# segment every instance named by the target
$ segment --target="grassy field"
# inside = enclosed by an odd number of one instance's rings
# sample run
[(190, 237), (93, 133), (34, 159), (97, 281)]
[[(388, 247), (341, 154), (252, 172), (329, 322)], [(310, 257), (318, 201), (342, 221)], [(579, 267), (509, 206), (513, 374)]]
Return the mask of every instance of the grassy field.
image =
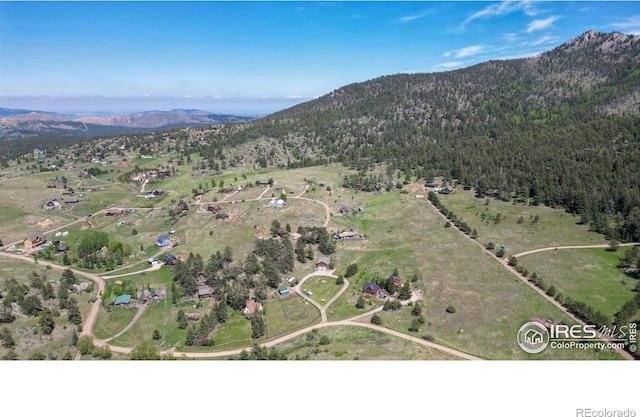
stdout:
[(108, 311), (105, 309), (100, 309), (94, 329), (94, 334), (97, 339), (106, 339), (114, 336), (128, 325), (136, 314), (137, 310), (133, 307), (127, 308), (117, 308), (114, 306)]
[(584, 302), (611, 319), (624, 303), (634, 298), (636, 294), (634, 290), (637, 280), (628, 276), (617, 267), (620, 258), (623, 254), (623, 248), (616, 252), (612, 252), (606, 249), (574, 249), (570, 250), (549, 251), (532, 254), (519, 258), (517, 263), (528, 269), (531, 273), (535, 272), (548, 285), (553, 285), (566, 297), (570, 297), (575, 300)]
[(343, 286), (336, 285), (335, 278), (319, 276), (309, 277), (302, 286), (312, 292), (311, 298), (321, 305), (325, 305)]
[[(541, 206), (532, 206), (501, 201), (493, 199), (482, 199), (476, 198), (473, 191), (466, 191), (459, 189), (452, 194), (438, 196), (440, 200), (448, 210), (452, 211), (472, 228), (478, 231), (478, 240), (484, 243), (492, 242), (498, 247), (502, 245), (507, 245), (507, 256), (526, 250), (551, 246), (574, 245), (583, 245), (599, 243), (607, 243), (603, 236), (590, 231), (587, 225), (578, 225), (580, 218), (567, 213), (562, 210)], [(499, 214), (501, 219), (498, 223), (494, 220)], [(535, 216), (539, 216), (539, 221), (535, 223)]]
[[(174, 228), (173, 240), (181, 243), (170, 250), (175, 255), (186, 258), (192, 251), (207, 260), (211, 254), (231, 246), (235, 262), (243, 261), (259, 236), (267, 236), (273, 220), (290, 225), (294, 232), (298, 226), (321, 226), (326, 218), (325, 207), (316, 202), (289, 197), (283, 209), (276, 209), (256, 200), (265, 189), (254, 185), (232, 195), (217, 193), (222, 180), (226, 186), (251, 184), (260, 179), (274, 179), (275, 185), (263, 197), (269, 199), (284, 193), (291, 197), (303, 192), (302, 197), (327, 203), (331, 210), (329, 232), (352, 230), (364, 235), (363, 239), (338, 242), (331, 259), (338, 274), (344, 274), (348, 265), (356, 262), (359, 272), (349, 279), (349, 287), (327, 311), (329, 321), (347, 319), (384, 305), (382, 299), (368, 299), (363, 310), (354, 308), (364, 283), (384, 279), (396, 269), (403, 282), (417, 276), (412, 288), (422, 290), (425, 322), (419, 332), (410, 332), (410, 307), (380, 313), (383, 326), (418, 337), (426, 335), (438, 343), (488, 359), (598, 359), (617, 358), (613, 353), (589, 351), (549, 351), (533, 357), (521, 351), (515, 340), (518, 328), (532, 317), (543, 317), (570, 323), (571, 319), (503, 268), (499, 263), (453, 228), (444, 228), (445, 221), (422, 199), (395, 191), (384, 193), (364, 193), (342, 188), (342, 176), (350, 171), (339, 165), (291, 170), (258, 170), (247, 168), (221, 173), (191, 170), (191, 166), (177, 166), (177, 175), (147, 185), (147, 190), (164, 189), (165, 195), (156, 199), (137, 198), (129, 188), (109, 183), (119, 173), (115, 171), (95, 179), (80, 177), (78, 172), (66, 174), (74, 187), (95, 186), (98, 190), (84, 195), (86, 199), (68, 212), (83, 216), (110, 206), (135, 208), (131, 214), (116, 219), (99, 215), (68, 228), (70, 244), (79, 242), (85, 229), (104, 230), (110, 238), (131, 245), (134, 255), (124, 261), (129, 265), (157, 254), (156, 237)], [(586, 226), (576, 224), (579, 219), (559, 210), (474, 198), (473, 193), (460, 190), (440, 200), (479, 233), (479, 241), (506, 245), (508, 254), (539, 247), (606, 242), (601, 236), (588, 231)], [(583, 300), (611, 316), (632, 295), (632, 282), (613, 267), (614, 255), (604, 251), (584, 252), (580, 256), (559, 251), (550, 258), (548, 253), (523, 257), (521, 263), (570, 297)], [(46, 173), (2, 180), (0, 191), (9, 191), (9, 200), (0, 202), (0, 222), (8, 226), (2, 237), (5, 242), (24, 238), (25, 231), (43, 231), (66, 224), (72, 219), (66, 211), (44, 212), (41, 207), (46, 199), (60, 195), (60, 189), (46, 188), (54, 174)], [(333, 341), (308, 357), (323, 359), (447, 359), (438, 353), (361, 328), (324, 329)], [(182, 351), (186, 331), (177, 328), (176, 316), (179, 309), (172, 306), (170, 293), (167, 302), (152, 303), (133, 328), (113, 342), (118, 345), (131, 347), (150, 338), (155, 329), (161, 332), (165, 347), (179, 345)], [(267, 341), (319, 322), (319, 310), (296, 295), (282, 300), (271, 294), (263, 304), (268, 333), (257, 342)], [(250, 321), (233, 311), (228, 321), (214, 330), (214, 348), (193, 348), (198, 351), (237, 349), (252, 345)], [(125, 309), (100, 312), (95, 337), (104, 338), (121, 330), (136, 311)], [(139, 285), (170, 289), (172, 278), (170, 267), (125, 278)], [(339, 291), (332, 278), (314, 277), (303, 286), (313, 292), (313, 299), (323, 304)], [(280, 347), (292, 356), (306, 356), (316, 341), (304, 336)], [(190, 204), (189, 210), (172, 225), (168, 209), (182, 198)], [(215, 201), (232, 217), (224, 221), (205, 211), (208, 204)], [(313, 270), (313, 261), (296, 265), (291, 275), (300, 278)], [(187, 303), (181, 306), (186, 312), (204, 314), (211, 306), (199, 309)], [(208, 189), (199, 203), (193, 198), (192, 189)], [(144, 263), (112, 273), (119, 274), (147, 268)], [(157, 167), (159, 160), (144, 160), (140, 166)], [(46, 226), (36, 226), (45, 216), (52, 221)], [(455, 315), (444, 311), (451, 305), (457, 307)], [(501, 221), (493, 221), (499, 212)]]
[[(352, 280), (352, 286), (336, 303), (337, 318), (353, 314), (352, 310), (343, 314), (341, 309), (351, 308), (358, 296), (361, 286), (368, 274), (389, 275), (395, 265), (399, 265), (401, 279), (408, 279), (416, 268), (421, 280), (417, 287), (424, 286), (426, 295), (426, 322), (423, 330), (438, 342), (463, 351), (493, 359), (529, 359), (528, 355), (521, 351), (515, 342), (514, 336), (521, 325), (532, 317), (550, 317), (555, 319), (570, 320), (561, 311), (540, 297), (523, 283), (509, 273), (482, 250), (452, 228), (444, 228), (444, 222), (424, 200), (412, 199), (403, 200), (401, 195), (380, 195), (380, 201), (369, 201), (365, 212), (358, 220), (367, 235), (367, 243), (358, 251), (350, 250), (336, 256), (344, 267), (355, 260), (363, 274)], [(595, 358), (595, 352), (546, 352), (538, 358)], [(399, 316), (393, 320), (388, 320), (386, 326), (406, 333), (411, 317)], [(457, 307), (457, 313), (451, 314), (444, 312), (449, 305)], [(375, 305), (378, 301), (370, 300)]]
[[(277, 346), (278, 350), (285, 354), (288, 359), (304, 358), (310, 360), (451, 360), (456, 358), (440, 351), (426, 347), (376, 331), (357, 327), (345, 326), (338, 326), (325, 328), (305, 334)], [(320, 345), (319, 341), (322, 336), (328, 336), (330, 343), (326, 345)]]

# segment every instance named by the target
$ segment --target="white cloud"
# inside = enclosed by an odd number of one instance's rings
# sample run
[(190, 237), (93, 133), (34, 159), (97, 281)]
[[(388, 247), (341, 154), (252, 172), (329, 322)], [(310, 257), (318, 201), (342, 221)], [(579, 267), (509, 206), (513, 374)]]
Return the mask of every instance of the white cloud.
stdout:
[(424, 17), (432, 15), (437, 14), (437, 10), (433, 9), (427, 9), (415, 14), (402, 17), (395, 20), (395, 23), (406, 23), (420, 19), (424, 18)]
[(543, 19), (534, 20), (527, 25), (526, 32), (530, 33), (532, 32), (546, 29), (552, 25), (555, 21), (559, 19), (559, 16), (554, 15), (547, 18)]
[(464, 61), (448, 61), (450, 62), (446, 62), (438, 64), (433, 67), (433, 70), (437, 71), (440, 70), (446, 70), (460, 67), (464, 65)]
[(478, 54), (484, 50), (484, 47), (480, 45), (472, 45), (474, 46), (470, 46), (462, 48), (456, 53), (455, 57), (458, 58), (468, 57), (474, 55)]
[(634, 15), (623, 20), (619, 22), (613, 23), (611, 26), (625, 33), (635, 35), (640, 35), (640, 15)]
[(536, 46), (550, 43), (558, 41), (558, 37), (549, 35), (545, 35), (533, 41), (529, 42), (526, 43), (526, 46)]
[(485, 19), (505, 15), (516, 12), (521, 11), (530, 16), (534, 16), (537, 12), (533, 7), (531, 1), (504, 1), (497, 4), (493, 4), (484, 8), (468, 17), (463, 23), (464, 26), (474, 20), (479, 19)]
[(422, 18), (425, 15), (410, 15), (412, 16), (407, 16), (397, 19), (397, 22), (404, 23), (405, 23)]

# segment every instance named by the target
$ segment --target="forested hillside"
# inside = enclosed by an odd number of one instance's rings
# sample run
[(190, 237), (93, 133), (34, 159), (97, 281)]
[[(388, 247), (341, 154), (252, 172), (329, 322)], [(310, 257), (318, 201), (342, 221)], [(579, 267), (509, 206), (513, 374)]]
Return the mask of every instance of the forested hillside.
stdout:
[(429, 180), (438, 175), (474, 187), (479, 195), (561, 207), (577, 215), (598, 231), (622, 240), (640, 240), (640, 37), (615, 33), (601, 33), (590, 31), (538, 57), (499, 61), (491, 61), (455, 71), (440, 73), (391, 75), (343, 87), (315, 100), (299, 105), (237, 128), (226, 140), (225, 145), (233, 146), (255, 140), (270, 140), (273, 146), (267, 157), (289, 167), (315, 165), (334, 160), (366, 172), (376, 163), (387, 163), (389, 175), (400, 170), (402, 175)]

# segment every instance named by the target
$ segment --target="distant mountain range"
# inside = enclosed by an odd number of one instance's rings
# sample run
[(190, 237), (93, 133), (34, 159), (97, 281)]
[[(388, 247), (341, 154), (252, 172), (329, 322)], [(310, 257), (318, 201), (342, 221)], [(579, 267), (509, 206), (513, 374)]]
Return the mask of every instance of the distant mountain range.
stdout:
[(125, 133), (182, 127), (230, 122), (240, 122), (252, 120), (254, 117), (221, 114), (215, 114), (204, 111), (192, 109), (176, 109), (169, 111), (151, 111), (122, 115), (78, 116), (32, 110), (0, 108), (0, 140), (14, 139), (37, 136), (64, 136), (93, 137), (103, 135)]

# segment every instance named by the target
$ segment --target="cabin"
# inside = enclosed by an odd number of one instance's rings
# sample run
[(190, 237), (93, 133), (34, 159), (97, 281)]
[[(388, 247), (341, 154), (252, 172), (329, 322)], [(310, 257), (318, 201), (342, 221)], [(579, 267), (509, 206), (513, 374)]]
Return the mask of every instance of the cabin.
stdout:
[(253, 314), (262, 310), (262, 304), (258, 302), (255, 298), (253, 298), (246, 302), (245, 308), (242, 311), (242, 315), (247, 316), (249, 316)]
[(40, 245), (44, 243), (45, 242), (44, 237), (42, 233), (36, 233), (31, 235), (24, 239), (23, 243), (25, 248), (32, 248)]
[(378, 296), (382, 290), (380, 286), (377, 284), (368, 282), (363, 285), (362, 293), (366, 296)]
[(171, 239), (168, 237), (164, 235), (160, 235), (157, 239), (156, 246), (161, 247), (171, 246)]
[(207, 211), (214, 213), (214, 214), (221, 210), (223, 208), (219, 205), (214, 203), (212, 203), (208, 205)]
[(331, 266), (329, 258), (325, 257), (321, 257), (316, 264), (316, 270), (326, 270), (330, 269), (330, 265)]
[(210, 298), (213, 294), (213, 288), (208, 285), (204, 284), (197, 286), (197, 292), (198, 298)]
[(176, 261), (177, 263), (177, 258), (173, 255), (169, 253), (165, 255), (164, 259), (165, 265), (175, 265)]
[(401, 285), (400, 278), (392, 274), (388, 277), (388, 281), (390, 281), (394, 284), (393, 285), (397, 287)]

